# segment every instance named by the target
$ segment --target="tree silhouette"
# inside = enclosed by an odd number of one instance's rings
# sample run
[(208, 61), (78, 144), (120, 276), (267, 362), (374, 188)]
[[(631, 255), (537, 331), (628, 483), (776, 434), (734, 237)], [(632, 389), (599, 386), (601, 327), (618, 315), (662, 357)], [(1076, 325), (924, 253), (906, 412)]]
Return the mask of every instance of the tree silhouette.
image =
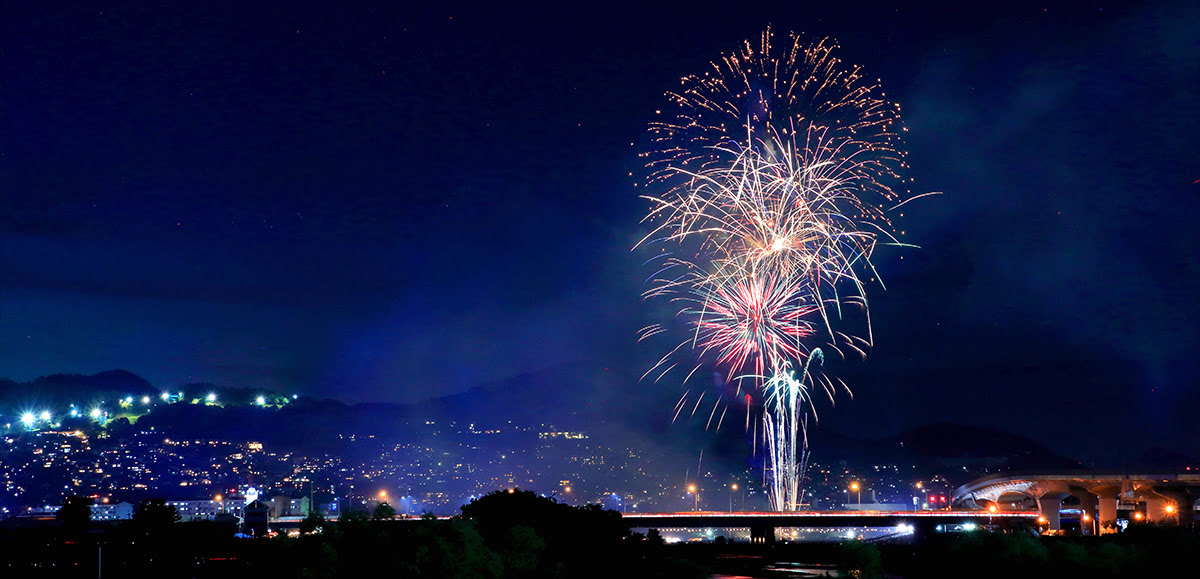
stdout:
[[(528, 575), (575, 576), (621, 576), (619, 566), (628, 545), (624, 539), (628, 532), (619, 514), (596, 505), (573, 507), (532, 492), (513, 489), (487, 494), (460, 508), (464, 517), (474, 521), (480, 534), (490, 549), (503, 555), (507, 563), (522, 571), (517, 574), (525, 576), (531, 565), (538, 569)], [(605, 553), (606, 557), (598, 559), (595, 553)]]
[(371, 518), (376, 521), (383, 520), (390, 520), (394, 518), (396, 514), (395, 509), (386, 502), (382, 502), (376, 506), (372, 514)]
[(94, 500), (89, 497), (75, 496), (70, 496), (65, 499), (63, 505), (56, 514), (56, 519), (61, 522), (65, 528), (75, 531), (84, 530), (90, 525), (91, 515), (91, 506)]
[(310, 534), (318, 529), (322, 529), (327, 525), (327, 521), (321, 513), (316, 511), (312, 511), (300, 522), (299, 529), (302, 534)]
[(157, 498), (142, 500), (132, 518), (134, 525), (146, 531), (156, 531), (166, 529), (181, 519), (175, 507), (167, 504), (165, 499)]

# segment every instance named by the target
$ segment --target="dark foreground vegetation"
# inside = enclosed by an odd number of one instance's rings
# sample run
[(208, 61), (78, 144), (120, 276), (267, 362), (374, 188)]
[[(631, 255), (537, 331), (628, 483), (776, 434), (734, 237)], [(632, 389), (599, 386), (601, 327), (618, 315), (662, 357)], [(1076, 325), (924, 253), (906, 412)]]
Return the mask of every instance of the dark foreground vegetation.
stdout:
[(675, 546), (674, 556), (688, 559), (711, 569), (714, 573), (758, 577), (796, 577), (783, 571), (773, 572), (769, 568), (787, 568), (789, 561), (839, 570), (843, 575), (860, 578), (904, 577), (918, 579), (1018, 579), (1035, 578), (1126, 579), (1148, 577), (1195, 577), (1200, 575), (1200, 536), (1183, 528), (1141, 525), (1132, 527), (1122, 534), (1099, 537), (1042, 537), (1029, 534), (1006, 534), (982, 532), (935, 535), (918, 544), (866, 544), (861, 542), (781, 544), (770, 546), (700, 544)]
[(239, 538), (233, 517), (215, 521), (179, 522), (174, 510), (161, 501), (145, 501), (131, 520), (113, 524), (89, 522), (87, 505), (68, 501), (57, 521), (35, 524), (7, 521), (0, 528), (0, 577), (219, 577), (223, 579), (246, 577), (347, 578), (351, 577), (524, 578), (628, 577), (703, 578), (715, 573), (756, 577), (796, 577), (785, 571), (789, 562), (816, 564), (854, 577), (975, 578), (1081, 577), (1086, 579), (1196, 576), (1200, 536), (1179, 527), (1136, 526), (1117, 536), (1044, 538), (1026, 534), (971, 533), (935, 535), (918, 544), (811, 543), (764, 545), (723, 542), (666, 545), (657, 534), (628, 534), (618, 514), (593, 505), (574, 507), (524, 491), (490, 493), (462, 508), (462, 515), (451, 519), (398, 520), (385, 504), (372, 513), (348, 512), (336, 523), (313, 516), (303, 522), (299, 537)]
[(440, 578), (707, 577), (707, 570), (674, 555), (659, 537), (628, 534), (618, 514), (595, 505), (573, 507), (524, 491), (490, 493), (462, 508), (462, 516), (449, 519), (397, 520), (386, 511), (346, 513), (338, 523), (311, 517), (303, 523), (300, 537), (237, 538), (235, 524), (216, 521), (176, 522), (172, 514), (150, 511), (120, 524), (104, 525), (64, 516), (54, 525), (0, 528), (0, 577), (97, 577), (102, 564), (103, 577), (217, 577), (225, 579), (244, 577), (348, 578), (371, 577)]

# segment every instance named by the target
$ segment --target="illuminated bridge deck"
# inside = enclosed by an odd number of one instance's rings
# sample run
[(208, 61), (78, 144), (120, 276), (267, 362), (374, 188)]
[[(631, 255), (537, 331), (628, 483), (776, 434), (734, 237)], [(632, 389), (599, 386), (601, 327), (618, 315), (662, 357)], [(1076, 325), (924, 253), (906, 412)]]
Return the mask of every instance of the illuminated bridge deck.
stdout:
[(936, 511), (809, 511), (787, 512), (694, 512), (654, 513), (630, 513), (622, 515), (623, 521), (631, 528), (754, 528), (759, 527), (790, 528), (895, 527), (903, 524), (918, 527), (967, 524), (1013, 526), (1035, 524), (1039, 515), (1037, 511), (1002, 511), (994, 513), (976, 510), (940, 510)]

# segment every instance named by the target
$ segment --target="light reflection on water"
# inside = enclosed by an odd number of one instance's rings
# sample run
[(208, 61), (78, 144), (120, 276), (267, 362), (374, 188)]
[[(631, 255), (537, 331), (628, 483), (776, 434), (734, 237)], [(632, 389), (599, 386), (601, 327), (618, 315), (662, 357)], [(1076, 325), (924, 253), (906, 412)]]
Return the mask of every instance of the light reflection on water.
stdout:
[(776, 562), (767, 564), (759, 571), (751, 575), (712, 574), (709, 579), (797, 579), (809, 577), (835, 577), (839, 576), (837, 569), (829, 565), (809, 564), (790, 562)]

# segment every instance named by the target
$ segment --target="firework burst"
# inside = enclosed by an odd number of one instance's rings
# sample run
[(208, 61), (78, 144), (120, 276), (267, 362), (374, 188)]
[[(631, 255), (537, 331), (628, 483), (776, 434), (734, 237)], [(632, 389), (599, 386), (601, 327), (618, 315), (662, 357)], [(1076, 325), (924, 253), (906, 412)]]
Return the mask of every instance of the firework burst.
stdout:
[(900, 121), (900, 105), (887, 101), (878, 81), (866, 78), (859, 67), (848, 66), (832, 54), (837, 46), (826, 38), (809, 44), (801, 35), (790, 34), (782, 49), (776, 47), (771, 29), (764, 30), (757, 42), (746, 41), (739, 50), (710, 63), (710, 69), (701, 74), (682, 77), (680, 89), (666, 93), (674, 108), (659, 112), (663, 118), (649, 125), (649, 150), (643, 153), (649, 170), (648, 181), (686, 196), (691, 187), (689, 174), (725, 164), (719, 149), (746, 143), (745, 134), (760, 142), (810, 140), (816, 137), (815, 147), (837, 149), (841, 158), (858, 158), (848, 169), (857, 174), (859, 197), (874, 196), (893, 203), (901, 197), (895, 187), (904, 182), (899, 173), (906, 167), (900, 135), (905, 131)]
[[(795, 34), (784, 50), (775, 50), (769, 29), (758, 40), (714, 62), (708, 72), (683, 78), (680, 90), (667, 93), (675, 108), (649, 127), (651, 151), (644, 153), (649, 171), (648, 185), (662, 193), (643, 196), (653, 204), (645, 220), (652, 230), (638, 245), (653, 243), (663, 246), (646, 297), (664, 298), (680, 306), (676, 315), (691, 328), (690, 336), (646, 373), (660, 379), (678, 365), (681, 352), (694, 353), (685, 382), (706, 363), (725, 369), (727, 381), (737, 383), (737, 398), (746, 392), (748, 428), (753, 391), (762, 402), (763, 447), (771, 470), (771, 502), (779, 510), (798, 509), (807, 454), (806, 429), (814, 390), (825, 392), (832, 401), (835, 390), (848, 389), (819, 372), (824, 347), (843, 355), (846, 348), (864, 356), (872, 343), (865, 283), (879, 279), (870, 259), (879, 244), (902, 245), (888, 212), (901, 204), (899, 171), (905, 168), (900, 140), (899, 106), (886, 101), (877, 83), (868, 82), (857, 67), (844, 67), (827, 40), (807, 45)], [(866, 336), (837, 330), (847, 305), (862, 309)], [(666, 330), (656, 325), (644, 329), (643, 338)], [(688, 406), (686, 393), (676, 408), (676, 417)], [(709, 415), (710, 426), (721, 402), (715, 401)], [(693, 414), (701, 407), (702, 394), (691, 409)]]

